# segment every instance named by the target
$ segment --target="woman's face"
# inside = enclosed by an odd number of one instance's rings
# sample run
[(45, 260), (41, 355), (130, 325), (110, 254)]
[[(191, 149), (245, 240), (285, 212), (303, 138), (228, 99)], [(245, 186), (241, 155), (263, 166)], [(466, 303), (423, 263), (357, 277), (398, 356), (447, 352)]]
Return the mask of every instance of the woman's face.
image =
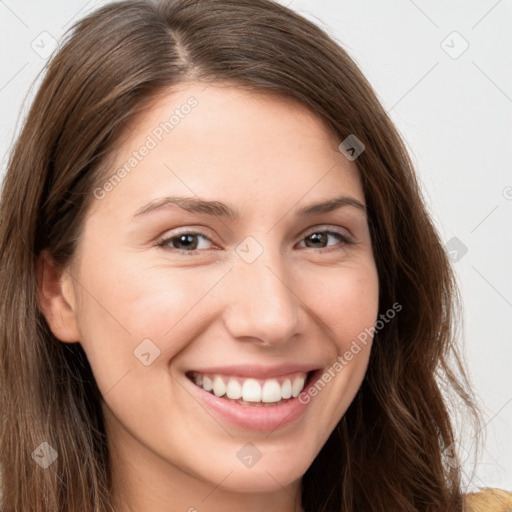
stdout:
[[(142, 114), (124, 140), (111, 173), (116, 176), (97, 189), (70, 269), (68, 298), (76, 316), (77, 338), (84, 348), (103, 397), (106, 422), (114, 457), (130, 485), (146, 480), (156, 489), (160, 482), (198, 482), (217, 492), (273, 492), (299, 482), (354, 398), (366, 372), (372, 339), (354, 349), (359, 334), (374, 325), (378, 315), (378, 279), (364, 205), (365, 199), (356, 164), (338, 151), (339, 143), (316, 116), (298, 103), (232, 86), (193, 84), (182, 85)], [(325, 376), (314, 393), (293, 398), (301, 389), (302, 376), (308, 376), (307, 387)], [(344, 197), (335, 208), (312, 206)], [(246, 405), (235, 402), (241, 393)]]

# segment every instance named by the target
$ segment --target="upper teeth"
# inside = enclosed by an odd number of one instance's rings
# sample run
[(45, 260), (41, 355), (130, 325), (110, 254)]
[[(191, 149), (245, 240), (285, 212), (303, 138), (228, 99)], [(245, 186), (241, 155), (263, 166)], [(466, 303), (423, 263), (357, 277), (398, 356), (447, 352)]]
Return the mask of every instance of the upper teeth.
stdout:
[(221, 397), (225, 395), (229, 398), (235, 400), (242, 399), (249, 402), (278, 402), (282, 399), (287, 399), (291, 397), (297, 397), (304, 387), (305, 382), (307, 377), (307, 373), (299, 373), (289, 377), (263, 380), (259, 380), (252, 378), (244, 379), (236, 377), (229, 377), (218, 375), (202, 375), (194, 371), (192, 377), (195, 383), (207, 391), (212, 391), (216, 396)]

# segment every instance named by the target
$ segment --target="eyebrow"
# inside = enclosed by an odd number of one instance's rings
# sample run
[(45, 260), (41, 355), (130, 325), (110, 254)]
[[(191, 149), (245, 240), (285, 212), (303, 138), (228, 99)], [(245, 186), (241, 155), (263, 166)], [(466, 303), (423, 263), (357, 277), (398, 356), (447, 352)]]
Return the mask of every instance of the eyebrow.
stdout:
[[(210, 201), (196, 197), (174, 196), (166, 196), (155, 200), (138, 209), (134, 215), (134, 218), (144, 215), (152, 211), (163, 209), (171, 205), (177, 206), (181, 209), (194, 213), (200, 213), (208, 215), (226, 218), (237, 222), (240, 218), (240, 212), (232, 206), (215, 200)], [(306, 206), (297, 211), (296, 215), (301, 217), (306, 216), (310, 216), (321, 213), (327, 213), (343, 207), (350, 206), (362, 211), (366, 212), (367, 208), (363, 203), (351, 196), (340, 196)]]

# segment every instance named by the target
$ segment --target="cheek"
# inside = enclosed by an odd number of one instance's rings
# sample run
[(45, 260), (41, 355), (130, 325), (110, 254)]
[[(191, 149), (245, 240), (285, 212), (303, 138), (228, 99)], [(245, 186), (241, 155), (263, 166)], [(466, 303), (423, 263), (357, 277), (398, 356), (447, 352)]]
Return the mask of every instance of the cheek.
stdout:
[(340, 350), (344, 350), (359, 334), (369, 328), (374, 326), (378, 313), (378, 304), (379, 288), (377, 272), (373, 260), (366, 263), (348, 265), (339, 268), (321, 269), (305, 281), (300, 296), (307, 305), (318, 314), (327, 331)]
[(307, 392), (303, 392), (302, 399), (305, 403), (311, 402), (311, 413), (317, 425), (323, 426), (316, 439), (317, 446), (321, 447), (347, 410), (355, 397), (366, 373), (372, 342), (372, 331), (378, 315), (378, 306), (379, 286), (376, 267), (372, 258), (365, 261), (360, 261), (329, 269), (323, 268), (310, 277), (309, 283), (315, 282), (315, 286), (305, 285), (300, 293), (309, 310), (317, 314), (316, 323), (321, 326), (324, 342), (322, 346), (325, 360), (329, 362), (322, 373)]
[[(196, 334), (193, 329), (199, 329), (198, 312), (196, 308), (207, 293), (222, 277), (224, 270), (204, 271), (198, 268), (174, 269), (167, 267), (149, 267), (142, 265), (139, 258), (120, 257), (115, 263), (105, 256), (101, 263), (92, 259), (80, 269), (80, 282), (85, 282), (88, 286), (80, 288), (77, 314), (82, 344), (91, 364), (101, 390), (108, 389), (115, 380), (131, 369), (137, 369), (141, 363), (137, 356), (139, 346), (149, 346), (152, 358), (157, 354), (165, 354), (167, 360), (181, 350)], [(183, 331), (185, 325), (187, 337), (176, 334)]]

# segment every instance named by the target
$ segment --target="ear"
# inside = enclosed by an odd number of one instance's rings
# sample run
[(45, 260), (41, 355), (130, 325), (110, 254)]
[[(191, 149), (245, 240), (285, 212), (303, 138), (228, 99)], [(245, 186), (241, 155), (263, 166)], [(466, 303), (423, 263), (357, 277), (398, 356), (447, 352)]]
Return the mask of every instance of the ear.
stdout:
[(80, 337), (75, 312), (75, 306), (76, 302), (72, 276), (68, 271), (59, 267), (47, 250), (43, 250), (39, 256), (37, 262), (38, 298), (39, 305), (53, 334), (60, 340), (64, 342), (78, 342)]

